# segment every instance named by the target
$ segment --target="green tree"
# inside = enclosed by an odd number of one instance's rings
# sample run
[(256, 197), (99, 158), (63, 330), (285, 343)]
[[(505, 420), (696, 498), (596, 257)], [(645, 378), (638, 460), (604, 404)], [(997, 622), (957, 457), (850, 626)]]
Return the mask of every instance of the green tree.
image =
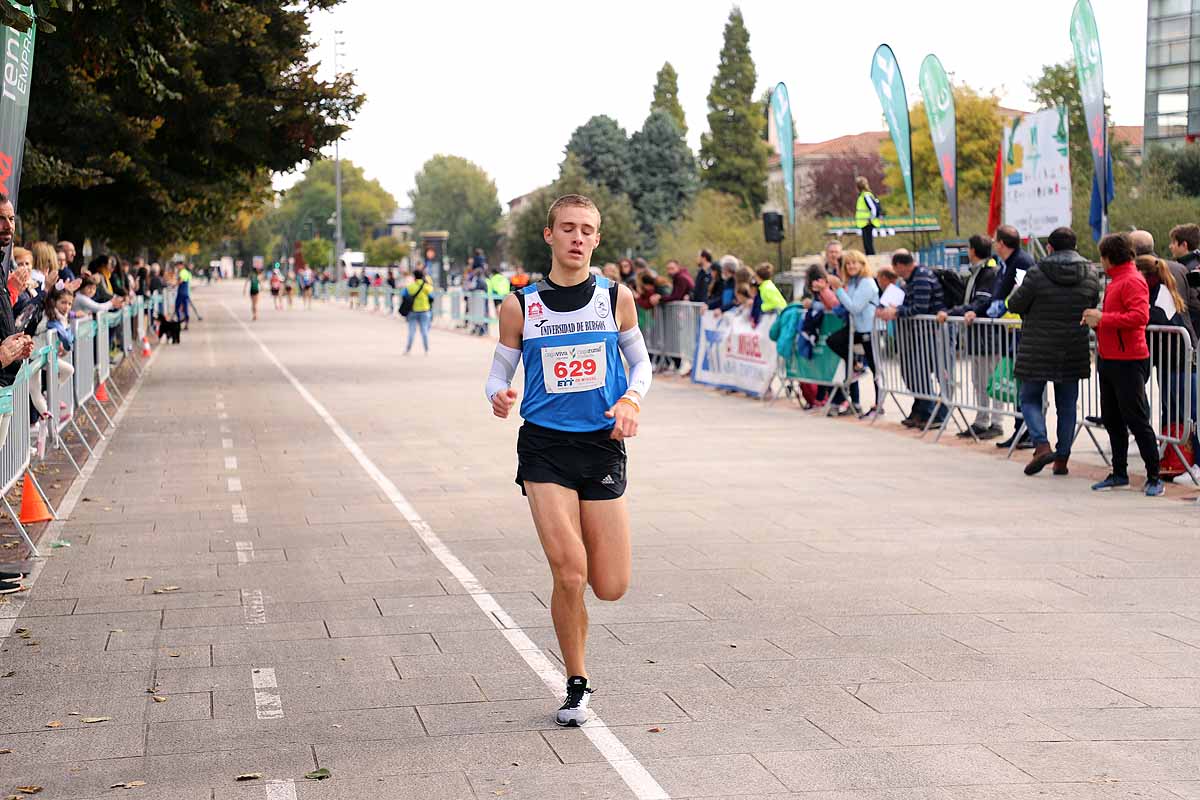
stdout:
[[(957, 120), (958, 186), (960, 201), (987, 199), (990, 195), (996, 156), (999, 146), (1003, 122), (997, 97), (981, 95), (968, 86), (956, 86), (954, 90), (955, 108)], [(918, 102), (909, 112), (912, 141), (912, 175), (914, 194), (921, 208), (932, 211), (945, 206), (944, 189), (933, 145), (927, 116), (923, 102)], [(896, 197), (902, 197), (904, 186), (897, 161), (895, 147), (889, 138), (880, 149), (885, 165), (885, 183)], [(891, 211), (903, 213), (898, 207)]]
[(367, 263), (374, 266), (385, 266), (397, 263), (409, 255), (411, 248), (411, 243), (403, 242), (393, 236), (385, 236), (366, 241), (365, 250)]
[[(767, 260), (779, 269), (777, 245), (764, 242), (761, 222), (746, 211), (738, 198), (708, 189), (699, 192), (682, 217), (676, 222), (658, 230), (658, 259), (661, 263), (673, 257), (685, 264), (692, 264), (696, 255), (701, 249), (708, 249), (716, 259), (727, 253), (734, 254), (750, 267)], [(796, 222), (796, 253), (817, 253), (823, 245), (823, 226), (812, 218), (798, 216)]]
[(349, 75), (322, 82), (309, 56), (316, 43), (310, 38), (309, 14), (334, 7), (341, 0), (223, 0), (217, 4), (184, 0), (90, 0), (59, 5), (52, 18), (57, 32), (39, 36), (33, 70), (26, 164), (20, 195), (22, 213), (78, 241), (89, 235), (123, 247), (199, 239), (224, 232), (239, 211), (257, 206), (270, 192), (270, 173), (290, 170), (298, 163), (319, 158), (321, 149), (341, 135), (363, 101)]
[(708, 115), (709, 131), (702, 136), (700, 155), (703, 182), (705, 186), (738, 197), (745, 208), (756, 215), (766, 199), (768, 146), (765, 140), (765, 116), (754, 96), (756, 71), (749, 47), (749, 35), (739, 8), (734, 7), (724, 31), (724, 43), (720, 56), (720, 62), (708, 96)]
[(684, 213), (697, 188), (697, 175), (694, 157), (670, 113), (664, 109), (655, 109), (648, 116), (642, 128), (631, 137), (630, 148), (633, 180), (630, 195), (643, 236), (644, 251), (653, 252), (656, 248), (656, 230), (678, 218)]
[(456, 263), (465, 263), (475, 247), (490, 253), (497, 243), (501, 209), (495, 184), (483, 169), (463, 158), (456, 156), (437, 155), (427, 161), (416, 175), (416, 188), (409, 192), (418, 230), (448, 230), (447, 252)]
[[(303, 179), (285, 193), (278, 210), (273, 216), (275, 228), (286, 239), (308, 238), (314, 235), (333, 240), (336, 228), (331, 220), (336, 211), (336, 182), (334, 161), (322, 160), (314, 163), (307, 170)], [(343, 189), (343, 235), (347, 249), (360, 250), (370, 238), (373, 229), (384, 223), (396, 207), (396, 199), (375, 179), (367, 179), (362, 168), (343, 158), (341, 165)]]
[(592, 263), (596, 265), (617, 260), (636, 248), (640, 236), (632, 206), (625, 195), (615, 195), (603, 186), (590, 182), (581, 166), (572, 154), (564, 162), (559, 178), (553, 184), (537, 191), (513, 222), (513, 234), (509, 244), (514, 255), (530, 272), (548, 274), (551, 267), (551, 252), (544, 240), (543, 234), (550, 206), (557, 197), (572, 193), (587, 196), (595, 202), (601, 213), (601, 243), (593, 253)]
[(623, 128), (612, 117), (596, 115), (574, 131), (566, 147), (567, 155), (575, 157), (585, 176), (591, 183), (602, 186), (614, 194), (628, 194), (632, 181), (632, 174), (630, 162), (629, 141)]
[(664, 62), (663, 66), (656, 75), (656, 82), (650, 111), (661, 110), (666, 111), (676, 123), (681, 136), (686, 139), (687, 129), (685, 113), (679, 100), (678, 77), (677, 72), (669, 62)]
[(301, 243), (301, 252), (306, 263), (315, 270), (325, 269), (331, 264), (334, 246), (330, 239), (314, 238)]

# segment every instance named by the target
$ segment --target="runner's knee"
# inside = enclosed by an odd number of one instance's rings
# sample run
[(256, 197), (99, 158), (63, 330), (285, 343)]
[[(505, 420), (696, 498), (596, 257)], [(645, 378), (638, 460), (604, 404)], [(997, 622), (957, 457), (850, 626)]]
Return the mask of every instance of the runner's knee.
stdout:
[(595, 596), (600, 600), (605, 601), (615, 601), (621, 599), (627, 591), (628, 585), (628, 579), (624, 578), (610, 578), (600, 579), (593, 577), (590, 582)]
[(551, 566), (556, 590), (571, 593), (582, 594), (584, 588), (587, 583), (586, 564), (581, 562), (577, 564), (574, 559), (560, 563), (552, 563)]

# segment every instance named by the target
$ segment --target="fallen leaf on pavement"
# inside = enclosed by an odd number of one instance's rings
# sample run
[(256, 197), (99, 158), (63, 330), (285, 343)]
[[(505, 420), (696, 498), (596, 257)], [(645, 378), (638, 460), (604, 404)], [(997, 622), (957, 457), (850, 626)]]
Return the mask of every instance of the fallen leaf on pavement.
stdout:
[(654, 727), (649, 729), (648, 728), (648, 732), (653, 733), (660, 733), (664, 730), (660, 727)]
[(325, 768), (321, 768), (305, 774), (304, 777), (311, 780), (323, 780), (331, 777), (331, 773), (329, 769)]
[(15, 676), (15, 671), (10, 671), (0, 674), (0, 678), (9, 678)]
[(257, 772), (252, 772), (238, 775), (235, 777), (235, 781), (246, 781), (257, 780), (263, 778), (263, 773)]
[(163, 696), (154, 696), (152, 700), (156, 703), (164, 703), (168, 701), (168, 698)]
[(2, 748), (4, 749), (0, 749), (0, 755), (5, 754), (11, 754), (13, 750), (6, 748)]
[(84, 717), (81, 721), (86, 724), (100, 723), (101, 722), (111, 721), (111, 717), (105, 716), (97, 716), (95, 717)]
[(176, 658), (180, 657), (180, 653), (176, 652), (170, 652), (166, 655), (171, 658)]
[(160, 594), (178, 591), (181, 587), (172, 585), (158, 588), (153, 590), (153, 594)]
[(58, 728), (62, 727), (62, 721), (53, 720), (47, 723), (46, 723), (45, 727), (50, 728)]
[(43, 787), (35, 785), (31, 785), (27, 786), (18, 786), (16, 791), (26, 794), (35, 794), (41, 792)]
[(138, 780), (140, 781), (132, 781), (117, 783), (110, 786), (110, 788), (135, 788), (145, 786), (147, 782)]

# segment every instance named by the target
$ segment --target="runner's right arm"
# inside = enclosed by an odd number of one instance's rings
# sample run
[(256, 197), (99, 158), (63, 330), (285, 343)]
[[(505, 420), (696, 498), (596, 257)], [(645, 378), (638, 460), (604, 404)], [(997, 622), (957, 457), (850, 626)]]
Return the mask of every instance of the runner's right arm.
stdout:
[(495, 351), (492, 365), (485, 387), (485, 393), (492, 406), (493, 414), (502, 419), (507, 417), (518, 397), (516, 390), (510, 387), (521, 357), (521, 348), (524, 317), (518, 298), (515, 294), (510, 294), (502, 303), (499, 311), (500, 339)]

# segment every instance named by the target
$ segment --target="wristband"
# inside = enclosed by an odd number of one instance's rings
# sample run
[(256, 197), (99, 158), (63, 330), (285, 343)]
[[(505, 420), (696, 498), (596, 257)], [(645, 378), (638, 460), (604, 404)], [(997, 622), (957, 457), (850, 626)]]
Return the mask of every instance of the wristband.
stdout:
[(628, 396), (623, 396), (618, 400), (618, 404), (623, 402), (629, 405), (633, 408), (640, 413), (640, 405), (634, 400)]

